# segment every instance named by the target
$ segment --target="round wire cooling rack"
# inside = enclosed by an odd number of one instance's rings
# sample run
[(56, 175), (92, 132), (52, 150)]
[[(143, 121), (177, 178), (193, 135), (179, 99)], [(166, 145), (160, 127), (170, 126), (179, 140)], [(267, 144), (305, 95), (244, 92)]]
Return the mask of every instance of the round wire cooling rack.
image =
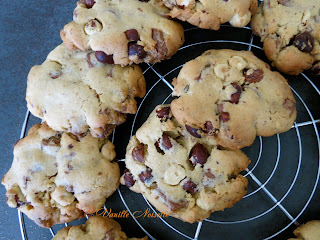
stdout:
[[(252, 161), (244, 174), (249, 180), (248, 192), (243, 199), (233, 207), (222, 212), (216, 212), (211, 214), (210, 218), (196, 224), (189, 224), (173, 218), (166, 218), (160, 217), (153, 220), (133, 217), (136, 210), (148, 208), (152, 212), (157, 213), (156, 209), (140, 194), (133, 193), (125, 187), (120, 186), (117, 191), (105, 205), (105, 209), (107, 213), (110, 206), (116, 208), (120, 205), (127, 210), (131, 217), (131, 226), (121, 225), (131, 230), (138, 225), (141, 230), (152, 239), (273, 239), (288, 236), (288, 229), (301, 225), (297, 221), (309, 205), (316, 191), (320, 176), (320, 141), (317, 125), (320, 121), (319, 116), (315, 116), (315, 110), (312, 103), (320, 100), (320, 91), (309, 77), (305, 74), (301, 74), (297, 77), (293, 76), (288, 77), (290, 86), (297, 101), (298, 119), (290, 131), (267, 138), (258, 137), (253, 145), (243, 150)], [(217, 32), (208, 31), (193, 27), (185, 30), (187, 42), (172, 59), (160, 63), (143, 65), (148, 90), (146, 95), (140, 102), (136, 115), (128, 118), (127, 122), (120, 126), (113, 132), (112, 139), (117, 149), (117, 155), (123, 157), (126, 146), (129, 139), (147, 118), (156, 105), (172, 102), (171, 92), (173, 88), (169, 81), (178, 74), (184, 63), (202, 54), (205, 50), (217, 48), (229, 48), (237, 50), (251, 50), (261, 59), (266, 60), (258, 38), (254, 37), (249, 27), (238, 29), (234, 28), (229, 25), (222, 25), (221, 30)], [(23, 240), (28, 239), (27, 230), (23, 215), (18, 209), (18, 214), (22, 238)], [(30, 114), (28, 110), (21, 131), (21, 138), (25, 136)], [(53, 237), (56, 231), (51, 227), (50, 232)], [(118, 160), (119, 164), (123, 167), (123, 160)]]

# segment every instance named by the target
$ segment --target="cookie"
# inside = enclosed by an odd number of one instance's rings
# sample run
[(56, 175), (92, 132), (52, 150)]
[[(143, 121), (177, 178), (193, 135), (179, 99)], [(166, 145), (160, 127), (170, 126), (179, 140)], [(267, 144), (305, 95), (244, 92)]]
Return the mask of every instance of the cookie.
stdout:
[(320, 18), (319, 14), (320, 8), (320, 0), (265, 0), (261, 5), (252, 20), (251, 26), (254, 34), (260, 36), (264, 46), (264, 51), (268, 58), (276, 68), (285, 73), (293, 75), (297, 75), (305, 70), (312, 68), (312, 72), (319, 75), (320, 65)]
[(218, 30), (221, 24), (228, 22), (235, 27), (243, 27), (247, 25), (250, 21), (252, 16), (256, 11), (258, 7), (258, 0), (200, 0), (160, 0), (165, 6), (171, 9), (169, 16), (180, 19), (180, 20), (189, 22), (190, 23), (201, 28), (207, 29)]
[(111, 133), (115, 125), (119, 125), (125, 121), (127, 113), (136, 113), (137, 107), (134, 97), (144, 97), (146, 89), (144, 77), (139, 66), (134, 65), (123, 68), (117, 65), (112, 65), (99, 62), (96, 57), (94, 51), (70, 51), (62, 44), (52, 51), (48, 56), (45, 62), (40, 66), (34, 66), (31, 70), (28, 76), (27, 90), (26, 97), (28, 108), (32, 114), (46, 122), (53, 129), (57, 131), (67, 131), (77, 135), (84, 133), (89, 129), (94, 137), (106, 137)]
[(122, 65), (123, 66), (134, 63), (154, 63), (171, 57), (182, 45), (184, 41), (184, 32), (182, 26), (167, 17), (168, 9), (158, 4), (157, 0), (144, 1), (134, 0), (120, 0), (116, 1), (108, 0), (97, 0), (93, 1), (83, 0), (78, 2), (76, 9), (74, 11), (73, 19), (74, 21), (66, 25), (60, 33), (62, 39), (69, 49), (79, 49), (83, 51), (91, 49), (97, 52), (99, 60)]
[(94, 216), (89, 218), (85, 224), (76, 226), (69, 226), (64, 228), (58, 232), (52, 240), (102, 240), (106, 239), (113, 240), (147, 240), (149, 237), (139, 238), (128, 238), (125, 233), (121, 231), (121, 227), (119, 223), (114, 220), (110, 218), (99, 216)]
[(296, 102), (286, 80), (277, 72), (272, 72), (267, 64), (257, 58), (250, 52), (244, 51), (222, 50), (209, 50), (197, 58), (185, 64), (178, 76), (173, 82), (174, 87), (173, 96), (179, 97), (172, 102), (172, 112), (179, 123), (185, 126), (191, 135), (195, 138), (212, 138), (216, 140), (217, 144), (230, 149), (239, 149), (248, 146), (252, 144), (257, 135), (266, 137), (289, 130), (292, 126), (296, 118)]
[(84, 213), (90, 214), (96, 212), (104, 205), (105, 201), (117, 188), (119, 184), (120, 172), (118, 164), (111, 161), (115, 158), (114, 146), (110, 141), (94, 138), (89, 134), (80, 137), (69, 133), (55, 132), (44, 123), (35, 125), (29, 130), (28, 136), (17, 142), (14, 148), (14, 159), (11, 167), (2, 180), (2, 184), (6, 187), (7, 204), (13, 208), (17, 208), (42, 227), (48, 228), (55, 224), (65, 223), (83, 217)]
[(294, 232), (294, 235), (298, 238), (292, 238), (288, 240), (319, 240), (320, 238), (320, 220), (312, 220), (314, 221), (310, 221), (303, 225), (297, 228)]
[(211, 212), (224, 210), (226, 208), (230, 208), (244, 196), (247, 190), (248, 180), (238, 173), (247, 168), (250, 161), (240, 150), (232, 151), (220, 149), (209, 140), (205, 138), (194, 138), (188, 133), (186, 128), (178, 123), (176, 119), (172, 116), (170, 105), (159, 105), (151, 114), (147, 120), (131, 139), (127, 148), (126, 158), (125, 163), (127, 168), (120, 180), (122, 184), (127, 186), (132, 190), (136, 192), (141, 193), (161, 212), (190, 223), (208, 218)]

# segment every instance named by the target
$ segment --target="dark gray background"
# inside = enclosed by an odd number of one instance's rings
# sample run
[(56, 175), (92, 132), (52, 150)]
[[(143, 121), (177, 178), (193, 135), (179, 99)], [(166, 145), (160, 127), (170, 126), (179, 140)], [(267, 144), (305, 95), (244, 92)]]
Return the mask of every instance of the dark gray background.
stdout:
[[(26, 110), (25, 94), (27, 74), (33, 65), (40, 64), (46, 59), (47, 54), (59, 44), (61, 43), (59, 32), (67, 22), (72, 21), (72, 14), (77, 0), (69, 1), (64, 1), (52, 0), (48, 1), (30, 0), (12, 0), (10, 1), (1, 1), (0, 28), (1, 57), (0, 60), (0, 92), (1, 96), (0, 109), (1, 136), (0, 143), (2, 153), (0, 173), (1, 178), (10, 167), (12, 160), (12, 149), (13, 143), (19, 139), (20, 131), (24, 118)], [(12, 209), (6, 206), (5, 199), (5, 189), (1, 185), (0, 190), (0, 239), (20, 239), (20, 233), (16, 209)], [(34, 226), (35, 231), (41, 230)], [(46, 229), (45, 233), (50, 232)]]
[[(32, 66), (42, 63), (49, 52), (61, 43), (59, 32), (67, 22), (72, 21), (72, 13), (77, 0), (63, 1), (52, 0), (48, 1), (22, 0), (1, 1), (2, 12), (0, 16), (0, 42), (2, 43), (0, 63), (1, 68), (0, 81), (1, 85), (0, 92), (1, 96), (0, 109), (1, 137), (0, 142), (2, 149), (0, 174), (1, 178), (10, 167), (12, 160), (12, 144), (19, 139), (21, 127), (25, 116), (26, 109), (25, 94), (27, 74)], [(224, 225), (204, 223), (200, 235), (200, 239), (209, 239), (213, 236), (217, 239), (254, 239), (250, 235), (260, 239), (274, 233), (290, 222), (279, 209), (275, 208), (272, 212), (264, 217), (246, 224), (234, 225)], [(298, 180), (290, 194), (282, 204), (295, 216), (299, 213), (310, 193), (315, 176), (318, 153), (313, 126), (308, 126), (300, 128), (304, 153), (301, 171)], [(293, 179), (297, 163), (298, 149), (296, 131), (293, 129), (281, 135), (281, 160), (274, 176), (267, 187), (279, 200)], [(212, 214), (210, 220), (233, 220), (238, 217), (249, 217), (257, 212), (266, 210), (273, 205), (272, 201), (261, 191), (252, 198), (240, 201), (236, 206), (225, 211)], [(219, 39), (249, 42), (251, 34), (250, 30), (223, 27), (219, 32), (199, 30), (186, 31), (186, 45), (201, 41)], [(197, 46), (180, 51), (169, 61), (165, 61), (155, 66), (160, 73), (165, 74), (169, 70), (199, 55), (204, 51), (211, 48), (231, 48), (246, 51), (247, 45), (221, 43), (221, 44), (210, 43)], [(5, 188), (0, 186), (0, 239), (21, 239), (16, 209), (8, 208), (5, 202)], [(298, 77), (288, 77), (290, 84), (302, 97), (316, 119), (320, 118), (319, 108), (320, 100), (319, 95), (300, 74)], [(262, 182), (267, 179), (274, 165), (276, 157), (277, 141), (276, 136), (263, 139), (264, 148), (261, 161), (254, 173)], [(169, 95), (170, 91), (165, 85), (160, 83), (150, 93), (138, 114), (135, 130), (143, 123), (153, 108)], [(159, 220), (141, 219), (140, 223), (158, 239), (180, 239)], [(133, 116), (129, 116), (126, 123), (117, 128), (115, 142), (118, 158), (122, 158), (129, 138)], [(314, 219), (320, 219), (319, 189), (310, 204), (302, 216), (298, 219), (301, 223)], [(126, 195), (127, 204), (132, 209), (141, 210), (147, 207), (141, 196), (121, 187), (121, 192)], [(51, 235), (48, 230), (39, 228), (32, 222), (26, 219), (27, 232), (31, 239), (50, 239)], [(192, 237), (198, 224), (188, 224), (169, 217), (168, 222), (179, 230)], [(130, 237), (144, 235), (132, 219), (123, 219), (119, 221)], [(108, 206), (113, 208), (115, 212), (125, 209), (118, 194), (114, 194), (107, 202)], [(259, 143), (257, 139), (254, 145), (244, 150), (253, 161), (249, 168), (255, 163), (259, 150)], [(297, 106), (299, 111), (297, 122), (310, 121), (308, 114), (302, 103), (298, 101)], [(148, 89), (159, 79), (150, 69), (145, 75)], [(292, 231), (296, 227), (292, 226), (275, 239), (286, 239), (293, 236)], [(249, 178), (249, 193), (257, 188), (256, 184)], [(264, 54), (260, 50), (252, 49), (256, 55), (265, 60)], [(306, 72), (307, 76), (313, 79), (319, 89), (320, 81)], [(169, 75), (166, 79), (170, 80), (178, 74), (179, 69)], [(259, 39), (255, 37), (254, 44), (261, 46)], [(31, 124), (38, 120), (31, 118)], [(55, 231), (63, 226), (56, 226)]]

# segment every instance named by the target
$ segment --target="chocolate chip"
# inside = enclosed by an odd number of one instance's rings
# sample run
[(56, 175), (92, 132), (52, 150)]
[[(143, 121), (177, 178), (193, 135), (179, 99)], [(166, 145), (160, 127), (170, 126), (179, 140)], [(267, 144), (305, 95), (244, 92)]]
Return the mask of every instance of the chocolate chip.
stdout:
[(153, 177), (152, 175), (152, 171), (148, 166), (147, 169), (139, 174), (140, 181), (141, 180), (144, 184), (147, 180), (148, 181)]
[(196, 166), (196, 164), (204, 165), (207, 161), (207, 160), (210, 155), (206, 147), (203, 145), (199, 143), (197, 143), (191, 150), (190, 157), (191, 163), (192, 161), (193, 166)]
[(189, 180), (185, 182), (183, 186), (183, 189), (187, 191), (189, 193), (193, 194), (197, 192), (198, 191), (197, 186), (195, 183), (190, 180)]
[(61, 136), (61, 134), (58, 134), (58, 135), (50, 137), (49, 139), (43, 139), (42, 142), (42, 146), (60, 146)]
[(229, 112), (221, 112), (219, 117), (220, 121), (225, 122), (229, 121), (230, 120), (230, 116)]
[(320, 61), (317, 61), (313, 66), (311, 69), (312, 74), (316, 75), (320, 75)]
[(82, 2), (86, 7), (87, 8), (89, 9), (93, 7), (93, 6), (96, 2), (93, 0), (82, 0)]
[(171, 149), (172, 148), (172, 144), (170, 140), (170, 137), (168, 135), (164, 134), (162, 135), (162, 139), (161, 143), (163, 148), (167, 150)]
[(133, 175), (131, 173), (127, 168), (124, 172), (124, 175), (125, 185), (130, 188), (131, 187), (135, 184), (135, 180), (133, 179)]
[(216, 133), (217, 130), (213, 127), (213, 125), (211, 121), (207, 121), (204, 125), (204, 130), (203, 130), (206, 134), (211, 135), (217, 134)]
[(232, 86), (236, 89), (236, 93), (233, 93), (231, 96), (230, 102), (234, 104), (238, 104), (239, 102), (240, 97), (242, 92), (242, 90), (241, 86), (235, 83), (232, 83)]
[(130, 29), (126, 31), (125, 34), (128, 40), (131, 41), (139, 41), (140, 39), (140, 37), (138, 31), (135, 29)]
[(252, 74), (251, 71), (247, 69), (244, 72), (245, 80), (250, 83), (255, 83), (260, 82), (263, 78), (263, 71), (260, 69), (253, 70)]
[(141, 2), (149, 2), (151, 0), (138, 0)]
[(314, 40), (312, 36), (309, 33), (305, 32), (298, 35), (296, 35), (293, 41), (293, 45), (299, 49), (300, 51), (304, 52), (309, 53), (313, 50), (314, 44)]
[(108, 64), (114, 64), (113, 55), (107, 55), (105, 52), (101, 51), (96, 51), (95, 54), (96, 59), (100, 62)]
[(157, 117), (162, 119), (163, 120), (167, 120), (169, 118), (170, 112), (170, 107), (166, 107), (162, 108), (158, 110), (156, 110), (157, 116)]
[(186, 129), (189, 133), (191, 135), (194, 137), (199, 138), (201, 138), (201, 135), (198, 133), (199, 129), (192, 128), (191, 126), (187, 125), (185, 125)]
[(165, 40), (164, 41), (164, 36), (163, 31), (162, 31), (158, 29), (152, 28), (152, 39), (157, 42), (155, 46), (155, 48), (157, 52), (160, 56), (162, 58), (166, 56), (168, 51)]
[(128, 55), (130, 56), (137, 55), (139, 59), (143, 59), (146, 55), (146, 52), (144, 51), (144, 47), (140, 45), (139, 45), (136, 43), (129, 43), (128, 46)]
[(69, 144), (68, 147), (68, 149), (72, 149), (73, 148), (73, 144)]
[(145, 146), (142, 144), (139, 145), (132, 150), (132, 156), (134, 160), (139, 162), (144, 163), (145, 161)]

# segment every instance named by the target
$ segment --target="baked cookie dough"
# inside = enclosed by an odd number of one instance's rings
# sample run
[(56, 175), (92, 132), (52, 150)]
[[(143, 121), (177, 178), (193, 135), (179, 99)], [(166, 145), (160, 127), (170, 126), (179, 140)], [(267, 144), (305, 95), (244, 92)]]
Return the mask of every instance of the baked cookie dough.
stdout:
[(126, 159), (125, 163), (127, 168), (121, 178), (120, 182), (128, 187), (133, 191), (141, 193), (160, 211), (174, 217), (190, 223), (208, 218), (212, 212), (224, 210), (226, 208), (230, 208), (244, 196), (247, 190), (248, 180), (238, 173), (247, 168), (250, 162), (246, 155), (239, 150), (234, 151), (224, 150), (219, 148), (208, 139), (204, 138), (201, 139), (192, 137), (187, 131), (184, 126), (179, 124), (173, 116), (171, 112), (170, 105), (159, 105), (151, 114), (147, 120), (131, 139), (127, 148)]
[(56, 132), (43, 123), (34, 125), (29, 131), (28, 136), (18, 141), (14, 148), (14, 159), (11, 167), (2, 180), (2, 183), (6, 189), (7, 204), (13, 208), (17, 208), (42, 227), (49, 228), (55, 224), (70, 222), (76, 219), (83, 217), (84, 213), (89, 214), (96, 212), (104, 205), (105, 201), (117, 188), (119, 184), (120, 172), (118, 164), (111, 161), (115, 158), (114, 146), (110, 141), (94, 138), (89, 134), (80, 137), (69, 133)]
[(218, 30), (221, 24), (228, 22), (235, 27), (243, 27), (247, 25), (250, 21), (252, 16), (256, 11), (258, 7), (258, 0), (160, 0), (163, 4), (171, 10), (169, 16), (180, 19), (180, 20), (189, 22), (190, 23), (201, 28), (207, 29)]
[(314, 74), (320, 74), (320, 18), (319, 14), (320, 8), (320, 0), (265, 0), (261, 5), (252, 20), (251, 24), (253, 32), (257, 35), (261, 37), (261, 40), (264, 44), (264, 50), (268, 58), (276, 68), (285, 73), (293, 75), (297, 75), (303, 71), (311, 68)]
[(296, 118), (296, 102), (291, 91), (286, 79), (277, 72), (272, 72), (267, 64), (257, 58), (250, 52), (244, 51), (222, 50), (209, 50), (202, 55), (184, 65), (178, 76), (173, 82), (174, 87), (173, 96), (178, 98), (174, 100), (171, 105), (172, 113), (180, 124), (184, 125), (192, 136), (196, 138), (212, 138), (216, 140), (218, 145), (231, 149), (239, 149), (251, 145), (257, 136), (262, 136), (266, 137), (289, 130), (292, 126)]
[(320, 238), (320, 220), (314, 220), (309, 222), (297, 228), (294, 232), (294, 235), (298, 238), (292, 238), (288, 240), (319, 240)]
[(105, 62), (119, 64), (123, 66), (134, 63), (143, 63), (141, 62), (153, 63), (170, 58), (182, 45), (184, 41), (184, 32), (181, 25), (171, 20), (166, 14), (170, 11), (163, 6), (160, 6), (156, 0), (145, 1), (133, 0), (119, 0), (115, 1), (109, 0), (98, 0), (92, 1), (79, 1), (73, 15), (73, 22), (66, 25), (60, 33), (62, 39), (69, 49), (79, 49), (83, 51), (90, 49), (94, 50), (98, 56), (98, 60)]
[(69, 226), (64, 228), (58, 232), (52, 240), (147, 240), (149, 237), (139, 238), (128, 238), (125, 233), (121, 231), (121, 227), (119, 223), (114, 220), (110, 218), (99, 216), (94, 216), (89, 218), (85, 224), (76, 226)]
[(53, 129), (57, 131), (67, 131), (77, 135), (84, 133), (89, 129), (94, 137), (107, 137), (112, 131), (115, 125), (119, 125), (125, 121), (127, 113), (136, 114), (137, 106), (134, 97), (143, 97), (146, 91), (145, 80), (140, 67), (135, 65), (123, 68), (117, 65), (113, 65), (102, 63), (97, 60), (93, 51), (70, 51), (62, 44), (49, 54), (45, 62), (40, 66), (34, 66), (31, 70), (28, 76), (27, 90), (26, 97), (28, 108), (32, 114), (46, 122)]

